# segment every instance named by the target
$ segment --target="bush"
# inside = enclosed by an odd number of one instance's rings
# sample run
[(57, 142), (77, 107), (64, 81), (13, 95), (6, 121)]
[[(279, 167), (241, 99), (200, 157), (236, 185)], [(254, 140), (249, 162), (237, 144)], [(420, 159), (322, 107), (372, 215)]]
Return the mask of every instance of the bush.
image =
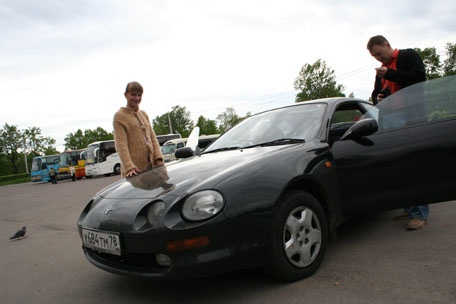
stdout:
[(13, 181), (18, 180), (30, 180), (30, 173), (24, 173), (20, 174), (16, 174), (10, 175), (0, 176), (0, 183), (4, 183)]

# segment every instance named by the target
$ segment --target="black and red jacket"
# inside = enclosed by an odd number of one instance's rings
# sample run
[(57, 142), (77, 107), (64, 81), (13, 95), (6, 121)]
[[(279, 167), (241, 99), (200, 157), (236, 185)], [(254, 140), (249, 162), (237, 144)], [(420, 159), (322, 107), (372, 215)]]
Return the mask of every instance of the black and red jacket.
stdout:
[[(426, 80), (426, 76), (424, 64), (419, 54), (415, 50), (411, 49), (406, 49), (402, 50), (399, 50), (396, 66), (396, 70), (388, 68), (386, 75), (383, 77), (386, 79), (393, 82), (399, 82), (402, 88), (421, 82)], [(383, 89), (382, 84), (382, 78), (376, 76), (375, 85), (374, 89), (372, 93), (372, 100), (375, 105), (378, 102), (377, 97), (381, 90)]]

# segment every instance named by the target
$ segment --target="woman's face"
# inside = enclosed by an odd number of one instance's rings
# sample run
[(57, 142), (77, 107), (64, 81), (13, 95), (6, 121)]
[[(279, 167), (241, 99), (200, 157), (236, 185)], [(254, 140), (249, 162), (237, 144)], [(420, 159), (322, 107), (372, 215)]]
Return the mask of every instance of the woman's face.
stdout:
[(136, 109), (138, 108), (142, 98), (142, 93), (141, 93), (137, 91), (131, 91), (127, 93), (124, 93), (125, 97), (127, 100), (127, 107), (132, 109)]

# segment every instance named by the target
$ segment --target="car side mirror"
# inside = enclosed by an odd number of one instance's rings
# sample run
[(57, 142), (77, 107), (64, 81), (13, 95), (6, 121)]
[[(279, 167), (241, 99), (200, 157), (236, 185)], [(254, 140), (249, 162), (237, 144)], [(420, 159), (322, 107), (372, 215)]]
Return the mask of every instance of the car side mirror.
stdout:
[(348, 130), (344, 134), (341, 138), (340, 140), (343, 141), (343, 140), (358, 139), (362, 137), (370, 135), (374, 133), (378, 130), (378, 126), (377, 121), (373, 118), (367, 118), (357, 122)]
[(186, 158), (194, 156), (195, 153), (191, 147), (184, 147), (176, 150), (175, 155), (176, 158)]

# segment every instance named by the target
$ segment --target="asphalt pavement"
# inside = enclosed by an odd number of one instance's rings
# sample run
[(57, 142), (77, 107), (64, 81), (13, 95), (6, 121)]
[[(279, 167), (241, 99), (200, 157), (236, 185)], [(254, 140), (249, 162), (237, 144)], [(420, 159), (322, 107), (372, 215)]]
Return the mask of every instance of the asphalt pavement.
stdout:
[[(340, 303), (456, 303), (456, 201), (430, 205), (430, 225), (419, 231), (406, 231), (407, 221), (391, 221), (395, 210), (352, 219), (339, 228), (337, 240), (329, 242), (326, 256), (319, 270), (312, 277), (293, 283), (284, 283), (273, 280), (259, 271), (238, 271), (206, 278), (183, 281), (156, 281), (119, 276), (102, 271), (88, 262), (83, 254), (76, 224), (80, 213), (92, 196), (102, 188), (119, 179), (118, 175), (98, 178), (60, 181), (57, 185), (46, 183), (27, 183), (0, 187), (0, 303), (7, 303), (166, 303)], [(27, 226), (26, 238), (15, 241), (8, 240), (22, 226)]]

